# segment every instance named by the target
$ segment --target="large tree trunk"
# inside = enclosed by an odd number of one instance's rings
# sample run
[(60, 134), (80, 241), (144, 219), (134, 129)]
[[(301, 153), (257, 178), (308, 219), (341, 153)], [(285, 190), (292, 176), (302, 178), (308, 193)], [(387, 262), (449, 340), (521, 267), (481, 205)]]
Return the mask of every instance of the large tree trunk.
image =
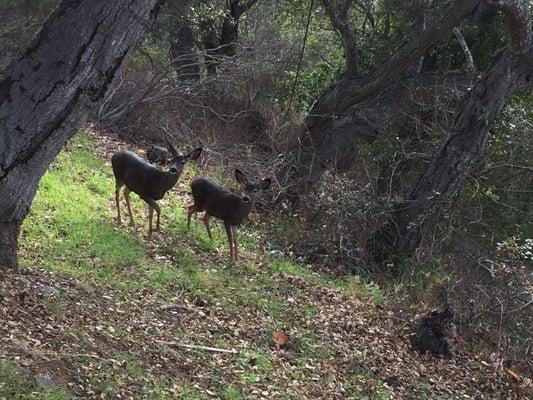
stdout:
[(446, 140), (434, 154), (428, 167), (406, 199), (395, 206), (390, 220), (370, 236), (365, 248), (375, 263), (380, 263), (392, 257), (402, 257), (412, 255), (422, 239), (435, 225), (447, 210), (451, 201), (462, 185), (463, 181), (483, 154), (490, 129), (503, 108), (508, 97), (514, 90), (515, 78), (511, 70), (512, 58), (507, 52), (484, 78), (472, 90), (463, 103)]
[(87, 115), (88, 108), (101, 99), (124, 63), (152, 24), (161, 5), (162, 0), (63, 0), (34, 38), (21, 58), (5, 71), (0, 82), (0, 268), (15, 267), (17, 239), (21, 224), (28, 212), (42, 175), (63, 146), (66, 140), (71, 137)]
[(505, 13), (511, 33), (511, 49), (503, 51), (495, 64), (467, 95), (461, 105), (447, 138), (433, 154), (431, 162), (405, 200), (395, 206), (389, 220), (376, 230), (370, 237), (365, 246), (365, 251), (371, 263), (380, 263), (394, 257), (407, 257), (412, 255), (422, 240), (436, 225), (461, 187), (466, 177), (472, 170), (484, 152), (491, 127), (500, 114), (508, 98), (517, 92), (531, 89), (533, 70), (533, 48), (531, 48), (531, 36), (529, 12), (525, 3), (520, 0), (510, 0), (497, 3), (497, 7)]
[[(449, 73), (427, 73), (404, 78), (386, 88), (378, 95), (354, 107), (348, 112), (336, 118), (326, 132), (324, 138), (314, 143), (310, 133), (299, 138), (297, 149), (289, 153), (290, 161), (284, 164), (283, 177), (287, 180), (282, 183), (287, 191), (286, 195), (297, 205), (300, 193), (305, 193), (310, 190), (323, 171), (330, 167), (341, 173), (348, 171), (352, 168), (360, 150), (366, 145), (378, 138), (383, 132), (387, 132), (394, 127), (403, 126), (409, 118), (417, 118), (421, 114), (440, 111), (435, 108), (440, 107), (442, 103), (458, 102), (472, 85), (475, 79), (472, 74), (451, 72)], [(426, 104), (425, 108), (420, 104)]]
[[(355, 106), (365, 107), (365, 102), (377, 97), (392, 86), (402, 76), (413, 70), (423, 56), (440, 42), (443, 37), (475, 10), (482, 0), (455, 0), (441, 13), (441, 17), (412, 40), (403, 46), (370, 75), (355, 79), (346, 78), (332, 85), (315, 103), (304, 123), (300, 135), (286, 156), (286, 162), (276, 174), (278, 180), (285, 190), (287, 196), (293, 203), (297, 203), (300, 195), (306, 193), (323, 172), (337, 160), (339, 151), (356, 156), (362, 143), (357, 137), (360, 127), (355, 123), (350, 130), (352, 138), (347, 134), (339, 135), (339, 124), (344, 125), (343, 132), (350, 128), (342, 122)], [(363, 137), (367, 136), (363, 127)]]

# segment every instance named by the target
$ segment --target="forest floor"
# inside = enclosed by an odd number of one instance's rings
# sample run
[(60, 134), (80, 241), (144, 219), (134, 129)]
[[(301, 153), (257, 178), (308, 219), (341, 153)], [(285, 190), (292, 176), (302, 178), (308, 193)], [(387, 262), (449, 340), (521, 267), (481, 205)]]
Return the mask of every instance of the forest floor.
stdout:
[(239, 234), (244, 262), (230, 267), (226, 236), (220, 224), (216, 224), (212, 242), (196, 220), (190, 233), (186, 232), (185, 205), (190, 202), (187, 185), (198, 170), (191, 164), (178, 185), (162, 202), (162, 230), (147, 238), (147, 207), (133, 194), (133, 212), (138, 224), (132, 227), (115, 223), (114, 184), (109, 159), (111, 151), (130, 146), (106, 137), (83, 132), (70, 143), (43, 178), (30, 215), (22, 228), (20, 271), (7, 275), (0, 285), (0, 399), (60, 398), (129, 399), (502, 399), (525, 398), (506, 373), (474, 353), (461, 353), (450, 359), (436, 358), (416, 353), (410, 348), (409, 335), (413, 328), (412, 313), (400, 314), (382, 305), (383, 294), (378, 287), (354, 276), (332, 277), (311, 266), (304, 266), (274, 250), (260, 227), (265, 221), (245, 225)]

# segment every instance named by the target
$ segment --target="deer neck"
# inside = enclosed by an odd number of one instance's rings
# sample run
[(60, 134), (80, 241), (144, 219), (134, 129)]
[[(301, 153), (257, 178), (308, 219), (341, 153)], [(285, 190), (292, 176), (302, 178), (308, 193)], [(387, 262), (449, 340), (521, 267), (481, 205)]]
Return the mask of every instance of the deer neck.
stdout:
[(181, 174), (176, 173), (164, 172), (164, 178), (163, 183), (164, 181), (164, 187), (165, 191), (167, 191), (173, 188), (176, 184), (179, 179), (180, 175)]
[(238, 212), (241, 220), (245, 219), (251, 211), (253, 207), (254, 202), (250, 200), (251, 201), (246, 202), (241, 198), (239, 199)]

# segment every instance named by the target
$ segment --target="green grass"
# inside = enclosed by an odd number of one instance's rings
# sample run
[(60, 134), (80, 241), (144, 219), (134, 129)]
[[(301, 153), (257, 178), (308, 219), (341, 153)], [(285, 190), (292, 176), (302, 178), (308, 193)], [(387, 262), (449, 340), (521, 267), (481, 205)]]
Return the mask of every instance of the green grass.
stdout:
[[(262, 249), (266, 247), (259, 233), (242, 229), (239, 234), (240, 251), (248, 261), (236, 266), (228, 265), (229, 251), (223, 224), (212, 221), (213, 240), (209, 239), (201, 220), (193, 221), (190, 233), (186, 231), (186, 205), (189, 199), (180, 199), (172, 192), (167, 194), (162, 209), (163, 240), (146, 238), (146, 206), (135, 194), (131, 196), (134, 216), (142, 228), (136, 229), (115, 224), (114, 183), (110, 163), (93, 154), (91, 139), (84, 133), (74, 138), (43, 177), (29, 217), (23, 224), (21, 247), (21, 265), (26, 268), (43, 268), (99, 286), (110, 286), (124, 297), (133, 292), (142, 290), (174, 297), (183, 290), (189, 298), (201, 298), (235, 316), (246, 315), (250, 310), (261, 318), (261, 344), (235, 356), (235, 363), (240, 367), (233, 382), (220, 382), (214, 389), (219, 398), (233, 400), (245, 398), (243, 387), (265, 384), (275, 372), (269, 342), (271, 331), (287, 331), (299, 319), (313, 320), (316, 310), (306, 297), (305, 290), (291, 284), (287, 276), (302, 278), (308, 286), (338, 288), (346, 295), (354, 295), (378, 301), (382, 293), (375, 285), (364, 283), (357, 278), (333, 278), (317, 273), (291, 260), (268, 257)], [(123, 363), (122, 368), (103, 359), (98, 365), (98, 389), (110, 398), (133, 381), (138, 384), (143, 398), (163, 399), (167, 398), (198, 399), (206, 396), (185, 378), (171, 380), (161, 376), (157, 382), (145, 382), (145, 366), (131, 353), (118, 353), (113, 358)], [(331, 349), (320, 342), (319, 326), (302, 327), (290, 337), (297, 364), (302, 366), (300, 375), (307, 379), (305, 365), (308, 360), (319, 360), (332, 357)], [(0, 382), (7, 381), (0, 388), (0, 395), (20, 386), (23, 393), (36, 389), (17, 374), (7, 375), (8, 367), (0, 375)], [(55, 315), (65, 315), (70, 305), (60, 297), (47, 300), (47, 309)], [(91, 334), (75, 327), (72, 333), (82, 348)], [(134, 341), (134, 337), (127, 331), (118, 329), (115, 336)], [(163, 263), (150, 257), (154, 252), (167, 258)], [(176, 331), (175, 338), (188, 338), (187, 331)], [(51, 393), (36, 398), (58, 399)], [(224, 348), (232, 345), (221, 340), (217, 345)], [(287, 297), (298, 298), (298, 304), (287, 301)], [(192, 166), (186, 170), (185, 175), (194, 174)], [(86, 364), (94, 364), (94, 360), (86, 360)]]
[(24, 399), (61, 400), (74, 398), (61, 389), (57, 387), (46, 389), (39, 388), (35, 381), (34, 381), (16, 370), (12, 364), (0, 360), (0, 399), (13, 400)]
[(359, 400), (391, 400), (394, 398), (393, 394), (373, 372), (361, 366), (354, 366), (350, 380), (346, 383), (345, 388), (348, 394), (348, 399)]
[[(61, 152), (57, 161), (42, 178), (39, 190), (33, 203), (30, 218), (26, 219), (22, 229), (22, 250), (21, 264), (26, 267), (39, 266), (58, 272), (131, 291), (146, 287), (151, 287), (157, 290), (170, 290), (179, 277), (175, 271), (162, 268), (147, 257), (147, 248), (145, 242), (125, 227), (116, 227), (114, 220), (115, 215), (114, 198), (114, 182), (110, 165), (105, 161), (92, 153), (91, 144), (87, 135), (81, 134), (74, 139), (69, 150)], [(140, 223), (138, 211), (144, 206), (137, 196), (132, 195), (134, 213)]]
[(272, 375), (274, 367), (270, 358), (266, 354), (259, 350), (252, 352), (241, 352), (238, 356), (240, 365), (244, 372), (240, 372), (238, 378), (243, 383), (253, 385), (268, 379)]

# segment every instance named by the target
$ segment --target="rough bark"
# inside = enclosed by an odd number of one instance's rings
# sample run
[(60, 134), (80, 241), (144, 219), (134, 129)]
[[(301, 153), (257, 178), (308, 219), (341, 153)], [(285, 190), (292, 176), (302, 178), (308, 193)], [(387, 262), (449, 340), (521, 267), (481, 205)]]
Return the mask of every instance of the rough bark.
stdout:
[(463, 52), (464, 56), (464, 67), (467, 72), (474, 73), (475, 71), (475, 66), (473, 58), (467, 43), (464, 37), (461, 32), (458, 28), (454, 28), (453, 32)]
[[(414, 18), (415, 31), (417, 35), (424, 31), (426, 29), (427, 11), (429, 7), (429, 0), (413, 0), (412, 7), (412, 14)], [(417, 74), (421, 72), (424, 61), (424, 56), (421, 56), (415, 66), (414, 70)]]
[(381, 263), (391, 258), (402, 258), (412, 255), (422, 240), (435, 226), (448, 209), (451, 202), (461, 187), (465, 179), (483, 154), (491, 127), (500, 114), (509, 96), (515, 93), (517, 89), (533, 72), (533, 51), (526, 57), (517, 58), (512, 56), (510, 51), (506, 51), (485, 77), (478, 82), (465, 99), (459, 110), (454, 123), (446, 140), (433, 154), (431, 162), (406, 199), (395, 206), (389, 221), (375, 231), (366, 243), (365, 249), (372, 263)]
[(68, 139), (73, 135), (87, 114), (88, 108), (101, 99), (124, 63), (150, 27), (161, 5), (162, 0), (124, 0), (111, 2), (104, 0), (63, 0), (34, 38), (21, 58), (10, 66), (0, 79), (0, 229), (0, 267), (16, 267), (16, 245), (20, 226), (28, 212), (42, 175)]
[[(508, 19), (511, 30), (515, 32), (511, 35), (510, 48), (502, 51), (494, 65), (466, 96), (459, 108), (454, 122), (445, 141), (433, 154), (431, 161), (406, 199), (395, 206), (389, 220), (372, 234), (365, 245), (365, 250), (370, 262), (379, 264), (391, 258), (402, 258), (412, 255), (422, 240), (435, 226), (448, 209), (451, 202), (461, 187), (465, 179), (483, 154), (491, 127), (500, 114), (507, 100), (510, 96), (528, 86), (533, 73), (533, 50), (531, 46), (530, 21), (527, 7), (521, 7), (524, 3), (513, 1), (500, 1), (499, 5), (504, 13), (509, 14)], [(525, 25), (521, 28), (514, 25), (518, 21)], [(518, 17), (519, 12), (526, 14)]]

